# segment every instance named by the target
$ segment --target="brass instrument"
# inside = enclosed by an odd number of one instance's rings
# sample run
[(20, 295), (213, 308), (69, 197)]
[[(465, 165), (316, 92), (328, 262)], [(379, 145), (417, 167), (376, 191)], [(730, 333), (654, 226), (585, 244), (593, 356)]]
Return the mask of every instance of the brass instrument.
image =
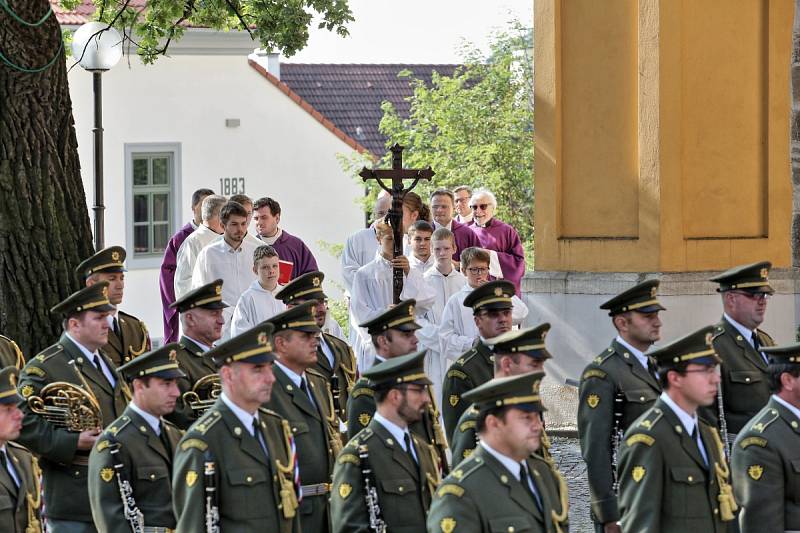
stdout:
[(65, 428), (70, 431), (79, 432), (103, 427), (101, 410), (97, 399), (90, 391), (68, 382), (54, 382), (43, 387), (39, 394), (28, 398), (28, 404), (32, 411), (54, 425)]
[(724, 445), (719, 435), (716, 430), (712, 429), (712, 434), (720, 457), (720, 461), (715, 461), (714, 468), (719, 488), (719, 493), (717, 497), (719, 502), (720, 518), (724, 521), (730, 521), (735, 519), (735, 514), (738, 508), (731, 485), (729, 484), (730, 472), (724, 450)]
[(201, 378), (193, 385), (192, 389), (184, 393), (182, 397), (183, 401), (190, 406), (198, 417), (214, 404), (222, 391), (220, 378), (218, 374), (210, 374)]

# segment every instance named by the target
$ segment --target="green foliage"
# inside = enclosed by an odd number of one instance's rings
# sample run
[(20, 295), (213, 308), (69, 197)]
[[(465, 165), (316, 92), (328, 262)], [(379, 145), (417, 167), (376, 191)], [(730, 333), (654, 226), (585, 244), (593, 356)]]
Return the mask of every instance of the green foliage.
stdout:
[(343, 252), (344, 244), (340, 243), (331, 243), (327, 241), (323, 240), (317, 240), (317, 243), (321, 249), (337, 259), (340, 259)]
[[(279, 51), (287, 58), (306, 46), (309, 36), (308, 27), (316, 13), (322, 18), (319, 27), (335, 32), (342, 37), (349, 35), (345, 24), (353, 20), (347, 0), (148, 0), (146, 9), (131, 6), (130, 0), (92, 0), (96, 6), (95, 19), (111, 24), (125, 35), (126, 45), (135, 47), (143, 62), (147, 64), (154, 62), (167, 51), (169, 42), (180, 38), (188, 26), (205, 27), (223, 31), (246, 30), (259, 41), (262, 48)], [(61, 7), (72, 10), (81, 0), (61, 0)]]
[(331, 315), (341, 327), (345, 341), (349, 336), (349, 318), (347, 300), (344, 297), (337, 300), (328, 300), (328, 310)]
[[(387, 148), (396, 142), (404, 146), (404, 167), (417, 168), (431, 166), (436, 173), (431, 183), (420, 182), (416, 190), (426, 201), (429, 193), (436, 188), (453, 188), (459, 185), (488, 188), (496, 195), (498, 202), (496, 217), (515, 226), (526, 246), (528, 266), (532, 268), (533, 232), (533, 87), (532, 40), (531, 31), (514, 22), (508, 29), (493, 36), (489, 57), (484, 57), (470, 44), (463, 48), (464, 64), (451, 78), (434, 74), (431, 87), (426, 87), (420, 80), (415, 80), (409, 119), (400, 118), (391, 103), (384, 102), (380, 131), (388, 137)], [(377, 185), (372, 185), (364, 203), (367, 209), (371, 208), (378, 191)], [(386, 154), (379, 165), (387, 168), (391, 163), (391, 154)]]

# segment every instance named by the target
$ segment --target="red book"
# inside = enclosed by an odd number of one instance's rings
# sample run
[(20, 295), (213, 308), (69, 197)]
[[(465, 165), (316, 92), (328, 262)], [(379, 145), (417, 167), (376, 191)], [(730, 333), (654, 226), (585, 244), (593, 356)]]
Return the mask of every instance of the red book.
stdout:
[(279, 260), (279, 276), (278, 283), (282, 285), (287, 285), (292, 278), (293, 262), (289, 261)]

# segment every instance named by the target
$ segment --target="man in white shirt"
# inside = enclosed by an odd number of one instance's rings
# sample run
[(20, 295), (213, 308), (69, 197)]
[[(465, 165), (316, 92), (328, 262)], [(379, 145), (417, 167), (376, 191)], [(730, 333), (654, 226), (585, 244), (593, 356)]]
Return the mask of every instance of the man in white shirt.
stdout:
[(441, 384), (448, 365), (441, 356), (441, 346), (439, 334), (439, 328), (445, 306), (450, 297), (459, 291), (466, 283), (466, 278), (458, 271), (453, 266), (452, 256), (455, 249), (455, 241), (451, 231), (442, 227), (434, 231), (431, 242), (435, 264), (424, 273), (423, 279), (435, 291), (435, 299), (430, 309), (420, 321), (423, 327), (417, 333), (421, 343), (428, 351), (426, 359), (426, 373), (432, 381), (436, 395), (437, 406), (441, 404)]
[[(401, 268), (404, 272), (404, 283), (401, 300), (416, 299), (415, 314), (421, 317), (430, 307), (434, 299), (434, 291), (424, 283), (422, 272), (410, 268), (408, 257), (402, 256), (393, 259), (393, 235), (391, 226), (382, 222), (375, 225), (377, 239), (381, 247), (374, 260), (358, 270), (355, 275), (351, 302), (351, 309), (359, 325), (364, 323), (387, 310), (393, 303), (393, 268)], [(353, 347), (356, 354), (359, 370), (365, 370), (372, 365), (375, 353), (370, 337), (364, 328), (359, 328), (359, 339)]]
[(469, 202), (472, 195), (472, 191), (470, 187), (463, 185), (452, 190), (455, 197), (455, 203), (456, 215), (455, 220), (462, 224), (469, 224), (472, 220), (473, 213), (469, 205)]
[[(229, 202), (221, 209), (220, 216), (224, 231), (223, 238), (218, 240), (207, 246), (198, 255), (192, 278), (192, 288), (198, 288), (217, 279), (223, 279), (223, 300), (227, 303), (237, 302), (242, 293), (257, 279), (252, 267), (254, 253), (257, 246), (254, 242), (245, 239), (247, 232), (247, 213), (241, 205), (235, 202)], [(223, 313), (226, 323), (222, 333), (222, 340), (230, 338), (230, 328), (233, 312), (229, 306)]]
[(192, 289), (192, 277), (197, 257), (203, 248), (217, 238), (224, 232), (220, 219), (220, 212), (223, 205), (228, 201), (221, 195), (209, 195), (202, 202), (202, 223), (193, 233), (189, 235), (178, 250), (174, 283), (176, 300), (180, 298)]
[(347, 238), (341, 257), (342, 275), (346, 291), (345, 295), (348, 301), (350, 330), (348, 339), (351, 346), (358, 342), (357, 321), (353, 316), (350, 304), (350, 297), (352, 293), (353, 282), (356, 271), (370, 262), (374, 259), (379, 246), (376, 236), (374, 226), (385, 218), (391, 204), (391, 197), (385, 191), (381, 191), (375, 203), (372, 215), (373, 222), (369, 227), (359, 230)]
[(433, 227), (426, 220), (418, 220), (409, 227), (408, 234), (411, 254), (408, 258), (409, 262), (411, 268), (419, 270), (424, 274), (427, 270), (433, 266), (435, 261), (431, 253), (431, 239), (433, 231)]
[[(442, 316), (440, 329), (441, 349), (442, 357), (447, 360), (442, 364), (449, 365), (463, 353), (472, 347), (478, 337), (478, 333), (473, 314), (473, 310), (463, 305), (464, 300), (469, 293), (488, 282), (490, 257), (486, 250), (472, 247), (463, 251), (461, 256), (462, 272), (466, 278), (467, 282), (460, 291), (455, 294), (447, 301)], [(512, 299), (512, 325), (519, 325), (527, 317), (529, 310), (522, 300), (515, 295)]]
[(248, 289), (244, 291), (239, 299), (233, 314), (231, 329), (231, 337), (235, 336), (285, 310), (286, 306), (274, 296), (278, 289), (279, 261), (278, 254), (271, 245), (262, 245), (255, 249), (253, 257), (253, 271), (257, 276)]

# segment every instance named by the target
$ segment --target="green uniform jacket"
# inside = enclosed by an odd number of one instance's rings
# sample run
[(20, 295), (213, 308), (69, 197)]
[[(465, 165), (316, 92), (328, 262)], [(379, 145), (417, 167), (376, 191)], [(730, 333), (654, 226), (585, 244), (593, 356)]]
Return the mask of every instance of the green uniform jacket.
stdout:
[[(291, 460), (292, 455), (289, 430), (280, 416), (266, 409), (259, 409), (262, 432), (269, 454), (268, 459), (258, 442), (222, 400), (218, 399), (190, 428), (181, 440), (176, 451), (172, 478), (173, 500), (177, 522), (177, 531), (188, 533), (201, 533), (205, 531), (205, 513), (204, 456), (207, 451), (214, 455), (219, 503), (219, 524), (222, 532), (238, 533), (253, 532), (300, 533), (300, 520), (295, 508), (293, 517), (285, 518), (281, 494), (283, 480), (289, 483), (287, 490), (293, 490)], [(288, 467), (289, 473), (284, 474), (280, 467)]]
[(35, 460), (29, 451), (23, 447), (13, 442), (6, 442), (6, 450), (10, 459), (21, 485), (17, 488), (7, 471), (0, 467), (0, 523), (4, 532), (13, 533), (26, 533), (26, 529), (29, 525), (29, 511), (31, 507), (34, 514), (35, 525), (40, 524), (39, 509), (40, 496), (35, 464)]
[[(367, 379), (362, 377), (354, 385), (348, 404), (348, 433), (350, 440), (361, 431), (368, 426), (376, 410), (373, 387)], [(446, 458), (447, 443), (438, 424), (438, 418), (435, 414), (431, 403), (428, 409), (424, 411), (422, 419), (409, 425), (410, 431), (427, 443), (428, 447), (436, 450), (439, 457), (440, 470), (446, 474), (449, 470)], [(437, 429), (441, 437), (437, 439)], [(433, 396), (431, 392), (431, 400), (433, 403)]]
[(144, 323), (137, 318), (122, 311), (118, 311), (117, 316), (120, 332), (120, 336), (109, 328), (108, 339), (108, 344), (103, 347), (103, 352), (109, 357), (116, 367), (120, 366), (151, 349), (151, 344), (147, 328)]
[(430, 506), (432, 494), (439, 480), (438, 468), (423, 441), (412, 433), (419, 466), (381, 423), (373, 421), (346, 445), (338, 457), (334, 470), (331, 509), (333, 528), (334, 533), (361, 533), (372, 532), (365, 497), (364, 479), (359, 451), (359, 446), (366, 446), (369, 457), (369, 466), (372, 470), (380, 513), (387, 526), (387, 531), (393, 533), (425, 533), (425, 516)]
[[(326, 379), (309, 368), (305, 374), (316, 405), (312, 404), (306, 394), (296, 386), (282, 369), (275, 365), (273, 369), (276, 379), (270, 400), (264, 406), (276, 412), (288, 422), (297, 447), (300, 481), (302, 485), (313, 485), (330, 482), (335, 457), (341, 447), (338, 431), (338, 422), (332, 412), (332, 401)], [(303, 531), (313, 532), (326, 531), (328, 526), (328, 495), (310, 496), (305, 495), (299, 509)]]
[[(113, 422), (98, 439), (90, 455), (88, 485), (92, 514), (96, 526), (99, 531), (110, 533), (130, 533), (131, 526), (124, 516), (119, 484), (116, 478), (115, 463), (122, 462), (124, 475), (131, 486), (136, 507), (143, 513), (145, 526), (160, 526), (174, 529), (176, 524), (172, 506), (171, 474), (174, 451), (182, 435), (180, 429), (164, 420), (162, 425), (168, 447), (137, 412), (128, 407), (122, 416)], [(121, 450), (115, 456), (110, 453), (109, 436), (115, 436)]]
[[(19, 405), (24, 414), (22, 432), (17, 440), (35, 453), (41, 456), (45, 501), (48, 516), (54, 519), (92, 522), (87, 483), (88, 461), (89, 451), (77, 451), (78, 434), (55, 425), (33, 412), (26, 401), (33, 395), (38, 395), (43, 387), (54, 382), (69, 382), (84, 389), (79, 373), (88, 384), (101, 409), (103, 428), (110, 424), (123, 413), (129, 398), (129, 391), (123, 380), (117, 377), (113, 390), (105, 377), (66, 335), (62, 335), (58, 343), (49, 347), (28, 362), (20, 374), (18, 389), (23, 399)], [(115, 373), (113, 365), (106, 356), (105, 360), (111, 371)]]
[[(533, 498), (510, 471), (480, 445), (467, 459), (462, 462), (445, 478), (436, 491), (427, 520), (427, 531), (431, 533), (465, 532), (470, 533), (484, 532), (488, 533), (514, 531), (553, 533), (556, 529), (553, 514), (561, 512), (561, 501), (553, 472), (547, 462), (537, 456), (531, 456), (527, 462), (542, 503), (541, 512)], [(565, 532), (569, 529), (567, 523), (561, 523), (561, 530)]]
[(217, 370), (212, 361), (204, 356), (204, 350), (194, 342), (183, 335), (179, 341), (181, 348), (177, 352), (177, 360), (181, 369), (186, 374), (186, 378), (178, 378), (177, 383), (182, 395), (177, 401), (175, 410), (165, 418), (183, 429), (187, 429), (197, 418), (196, 414), (188, 404), (183, 399), (183, 394), (192, 389), (195, 383), (207, 375), (217, 374)]
[(478, 441), (477, 430), (477, 426), (478, 410), (472, 405), (462, 414), (459, 420), (454, 433), (450, 441), (450, 447), (453, 467), (471, 455), (475, 449)]
[(800, 419), (791, 411), (771, 397), (768, 403), (746, 426), (738, 435), (732, 453), (732, 467), (733, 483), (737, 501), (742, 508), (739, 518), (741, 533), (758, 533), (771, 531), (800, 530)]
[(619, 520), (620, 514), (614, 489), (613, 444), (615, 424), (615, 411), (622, 415), (618, 419), (619, 431), (623, 432), (656, 401), (660, 393), (660, 385), (628, 349), (615, 340), (611, 346), (594, 359), (584, 370), (580, 383), (577, 419), (582, 455), (587, 465), (587, 473), (593, 518), (598, 523), (615, 522)]
[[(332, 383), (331, 389), (338, 416), (343, 422), (347, 422), (347, 406), (350, 392), (356, 380), (357, 375), (355, 357), (351, 348), (345, 341), (327, 333), (320, 334), (334, 355), (334, 368), (331, 367), (327, 357), (322, 350), (322, 343), (317, 349), (318, 360), (314, 369)], [(332, 375), (336, 375), (338, 388), (333, 388)]]
[(470, 406), (461, 400), (461, 396), (466, 392), (488, 381), (494, 377), (494, 356), (487, 346), (479, 340), (473, 348), (466, 352), (449, 367), (443, 382), (442, 407), (442, 414), (447, 438), (451, 439), (455, 431), (460, 415)]
[[(721, 367), (721, 386), (728, 433), (737, 434), (751, 418), (755, 416), (768, 402), (770, 395), (767, 372), (768, 367), (761, 354), (755, 351), (748, 340), (743, 337), (736, 328), (723, 318), (717, 325), (713, 345), (715, 350), (722, 360)], [(701, 411), (703, 417), (718, 426), (718, 405), (716, 401), (712, 406)], [(756, 330), (761, 346), (774, 346), (774, 340), (762, 330)]]
[(23, 367), (25, 363), (24, 357), (18, 345), (12, 340), (0, 334), (0, 369), (10, 366), (14, 366), (19, 369)]
[(718, 533), (726, 531), (726, 522), (721, 521), (718, 498), (720, 490), (714, 464), (725, 465), (725, 459), (721, 455), (714, 436), (715, 429), (700, 419), (699, 426), (710, 467), (706, 467), (696, 444), (686, 432), (677, 415), (660, 399), (626, 431), (621, 449), (619, 462), (621, 526), (624, 533)]

